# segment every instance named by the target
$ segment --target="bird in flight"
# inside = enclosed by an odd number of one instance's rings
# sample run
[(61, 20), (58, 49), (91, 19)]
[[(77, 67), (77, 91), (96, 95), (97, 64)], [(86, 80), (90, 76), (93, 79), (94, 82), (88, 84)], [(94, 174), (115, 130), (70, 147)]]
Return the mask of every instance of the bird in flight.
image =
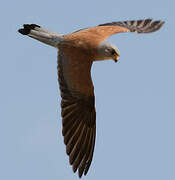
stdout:
[(59, 50), (58, 55), (58, 78), (61, 94), (61, 100), (62, 132), (64, 138), (64, 142), (66, 146), (66, 152), (69, 157), (69, 161), (72, 166), (74, 172), (78, 171), (79, 177), (82, 177), (83, 174), (86, 175), (88, 171), (92, 161), (95, 143), (96, 131), (96, 114), (95, 105), (94, 88), (91, 77), (91, 66), (94, 61), (100, 61), (112, 59), (117, 62), (120, 55), (118, 48), (114, 45), (106, 41), (107, 38), (113, 34), (126, 32), (147, 33), (155, 32), (161, 28), (164, 23), (163, 21), (154, 21), (151, 19), (146, 19), (142, 20), (124, 21), (106, 23), (93, 27), (81, 29), (70, 34), (60, 34), (52, 32), (36, 24), (24, 24), (22, 28), (17, 31), (23, 35), (26, 35), (37, 40), (54, 47)]

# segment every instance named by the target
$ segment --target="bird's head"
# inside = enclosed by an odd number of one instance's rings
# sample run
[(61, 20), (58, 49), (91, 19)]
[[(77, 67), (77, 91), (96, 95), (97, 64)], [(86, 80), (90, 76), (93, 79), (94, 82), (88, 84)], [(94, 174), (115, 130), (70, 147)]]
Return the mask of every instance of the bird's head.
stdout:
[(120, 53), (117, 47), (114, 45), (105, 41), (101, 43), (100, 44), (98, 50), (98, 56), (96, 60), (103, 60), (112, 59), (116, 62), (117, 62), (120, 56)]

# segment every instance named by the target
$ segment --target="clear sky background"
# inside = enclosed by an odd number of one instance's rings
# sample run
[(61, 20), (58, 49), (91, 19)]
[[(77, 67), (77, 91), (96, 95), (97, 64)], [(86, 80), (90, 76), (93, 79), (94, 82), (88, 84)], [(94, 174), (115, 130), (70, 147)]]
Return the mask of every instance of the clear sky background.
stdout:
[(58, 33), (69, 33), (78, 29), (96, 25), (107, 22), (147, 18), (161, 19), (167, 22), (160, 31), (150, 34), (143, 34), (125, 33), (112, 36), (108, 40), (117, 46), (120, 50), (121, 55), (120, 62), (116, 64), (112, 61), (94, 63), (92, 70), (92, 76), (95, 88), (97, 119), (97, 135), (94, 156), (88, 175), (82, 179), (92, 180), (103, 179), (128, 180), (175, 180), (175, 60), (174, 56), (175, 48), (175, 32), (174, 10), (175, 4), (173, 0), (149, 0), (145, 1), (137, 0), (88, 0), (84, 1), (80, 0), (69, 1), (52, 0), (54, 1), (32, 0), (28, 1), (22, 0), (7, 1), (1, 2), (0, 13), (1, 20), (0, 37), (0, 44), (1, 48), (0, 59), (0, 140), (0, 180), (75, 180), (79, 177), (73, 173), (66, 154), (61, 131), (62, 125), (60, 114), (60, 94), (57, 81), (56, 59), (57, 53), (55, 49), (27, 37), (22, 36), (16, 31), (25, 23), (35, 23)]

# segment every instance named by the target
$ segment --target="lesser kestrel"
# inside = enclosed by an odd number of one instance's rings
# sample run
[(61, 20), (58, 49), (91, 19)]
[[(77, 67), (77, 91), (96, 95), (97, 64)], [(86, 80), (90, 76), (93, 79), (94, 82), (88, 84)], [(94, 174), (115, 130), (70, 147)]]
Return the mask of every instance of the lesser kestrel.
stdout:
[(78, 168), (79, 177), (81, 177), (83, 173), (86, 175), (88, 171), (92, 161), (95, 143), (96, 131), (96, 116), (95, 105), (94, 88), (91, 77), (91, 66), (94, 61), (98, 61), (112, 59), (117, 62), (120, 55), (119, 51), (117, 47), (107, 42), (106, 39), (113, 34), (125, 32), (150, 33), (159, 30), (164, 23), (163, 21), (154, 21), (151, 19), (146, 19), (142, 20), (132, 21), (114, 22), (102, 24), (94, 27), (82, 29), (67, 35), (59, 34), (49, 31), (36, 24), (24, 24), (22, 29), (18, 29), (21, 34), (26, 35), (56, 48), (59, 50), (58, 57), (58, 78), (61, 94), (61, 103), (62, 113), (61, 111), (63, 129), (61, 130), (64, 137), (64, 142), (66, 146), (66, 151), (69, 156), (69, 160), (74, 172), (76, 172)]

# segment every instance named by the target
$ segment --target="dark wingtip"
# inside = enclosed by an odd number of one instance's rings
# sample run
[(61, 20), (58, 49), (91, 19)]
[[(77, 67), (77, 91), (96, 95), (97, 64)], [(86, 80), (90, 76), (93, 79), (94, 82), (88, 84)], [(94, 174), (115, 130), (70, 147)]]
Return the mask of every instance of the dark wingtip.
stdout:
[(41, 26), (34, 24), (24, 24), (23, 26), (24, 28), (18, 30), (18, 32), (24, 35), (28, 35), (33, 28), (34, 30), (37, 26), (38, 28)]
[(79, 172), (79, 175), (78, 175), (80, 179), (82, 176), (83, 172)]
[(159, 21), (161, 22), (161, 26), (163, 26), (165, 23), (165, 21)]
[(165, 22), (166, 21), (157, 20), (159, 21), (153, 21), (152, 24), (152, 32), (154, 32), (158, 30), (162, 27)]

